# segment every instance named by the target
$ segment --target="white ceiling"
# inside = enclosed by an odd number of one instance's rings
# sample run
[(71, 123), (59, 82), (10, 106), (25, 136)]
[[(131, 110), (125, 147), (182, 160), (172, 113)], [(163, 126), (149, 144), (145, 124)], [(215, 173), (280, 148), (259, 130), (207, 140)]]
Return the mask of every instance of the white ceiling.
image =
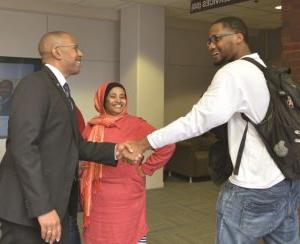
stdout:
[(281, 14), (280, 10), (275, 10), (274, 7), (281, 4), (281, 0), (250, 0), (235, 4), (219, 8), (207, 10), (205, 11), (192, 14), (189, 13), (190, 5), (190, 0), (46, 0), (50, 2), (63, 3), (72, 5), (102, 9), (120, 10), (121, 9), (137, 3), (144, 4), (151, 4), (165, 6), (166, 8), (166, 15), (169, 17), (181, 18), (191, 20), (199, 20), (207, 22), (210, 22), (224, 16), (234, 16), (241, 17), (249, 27), (264, 29), (262, 28), (270, 29), (281, 27)]

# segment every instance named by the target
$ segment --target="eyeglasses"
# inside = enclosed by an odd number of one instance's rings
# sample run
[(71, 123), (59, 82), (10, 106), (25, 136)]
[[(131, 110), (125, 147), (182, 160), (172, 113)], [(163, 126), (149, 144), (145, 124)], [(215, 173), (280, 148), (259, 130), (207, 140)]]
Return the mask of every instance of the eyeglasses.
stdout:
[(215, 43), (214, 44), (218, 42), (224, 37), (236, 34), (238, 33), (236, 32), (232, 33), (223, 33), (211, 35), (208, 39), (207, 42), (208, 47), (211, 43)]
[(59, 45), (54, 48), (67, 47), (72, 47), (77, 53), (79, 50), (79, 44), (72, 44), (68, 45)]

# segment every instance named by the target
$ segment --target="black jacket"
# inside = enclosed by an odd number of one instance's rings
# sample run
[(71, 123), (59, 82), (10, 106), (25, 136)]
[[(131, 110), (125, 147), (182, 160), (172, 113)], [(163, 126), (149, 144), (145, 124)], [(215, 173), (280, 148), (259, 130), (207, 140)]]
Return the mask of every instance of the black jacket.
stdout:
[[(109, 143), (90, 143), (83, 140), (79, 132), (75, 113), (72, 109), (69, 101), (53, 73), (45, 66), (42, 70), (31, 74), (20, 81), (14, 92), (8, 127), (8, 136), (5, 154), (0, 165), (0, 218), (16, 223), (29, 226), (37, 226), (36, 217), (55, 209), (62, 220), (67, 212), (69, 201), (76, 209), (78, 188), (76, 183), (78, 164), (79, 160), (97, 161), (111, 165), (117, 165), (114, 156), (114, 150), (115, 144)], [(72, 184), (73, 189), (71, 194)]]

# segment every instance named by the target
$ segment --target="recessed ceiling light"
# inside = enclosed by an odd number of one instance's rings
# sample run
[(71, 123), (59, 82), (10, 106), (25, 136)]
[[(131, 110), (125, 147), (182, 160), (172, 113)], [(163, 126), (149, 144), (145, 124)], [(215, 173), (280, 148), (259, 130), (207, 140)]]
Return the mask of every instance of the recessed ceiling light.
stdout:
[(280, 5), (276, 6), (275, 5), (275, 9), (280, 10), (282, 9), (282, 6)]

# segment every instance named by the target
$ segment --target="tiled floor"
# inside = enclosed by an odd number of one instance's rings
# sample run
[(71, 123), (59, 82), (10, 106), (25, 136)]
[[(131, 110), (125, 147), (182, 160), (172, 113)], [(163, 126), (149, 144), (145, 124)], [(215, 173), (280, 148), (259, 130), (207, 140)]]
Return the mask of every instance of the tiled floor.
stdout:
[(214, 243), (215, 229), (215, 203), (219, 189), (214, 186), (212, 182), (207, 181), (188, 183), (188, 180), (183, 178), (179, 179), (176, 177), (169, 177), (165, 182), (165, 187), (161, 189), (149, 190), (147, 193), (147, 201), (148, 221), (150, 229), (148, 237), (148, 244), (165, 244), (169, 243), (176, 244), (207, 244)]

